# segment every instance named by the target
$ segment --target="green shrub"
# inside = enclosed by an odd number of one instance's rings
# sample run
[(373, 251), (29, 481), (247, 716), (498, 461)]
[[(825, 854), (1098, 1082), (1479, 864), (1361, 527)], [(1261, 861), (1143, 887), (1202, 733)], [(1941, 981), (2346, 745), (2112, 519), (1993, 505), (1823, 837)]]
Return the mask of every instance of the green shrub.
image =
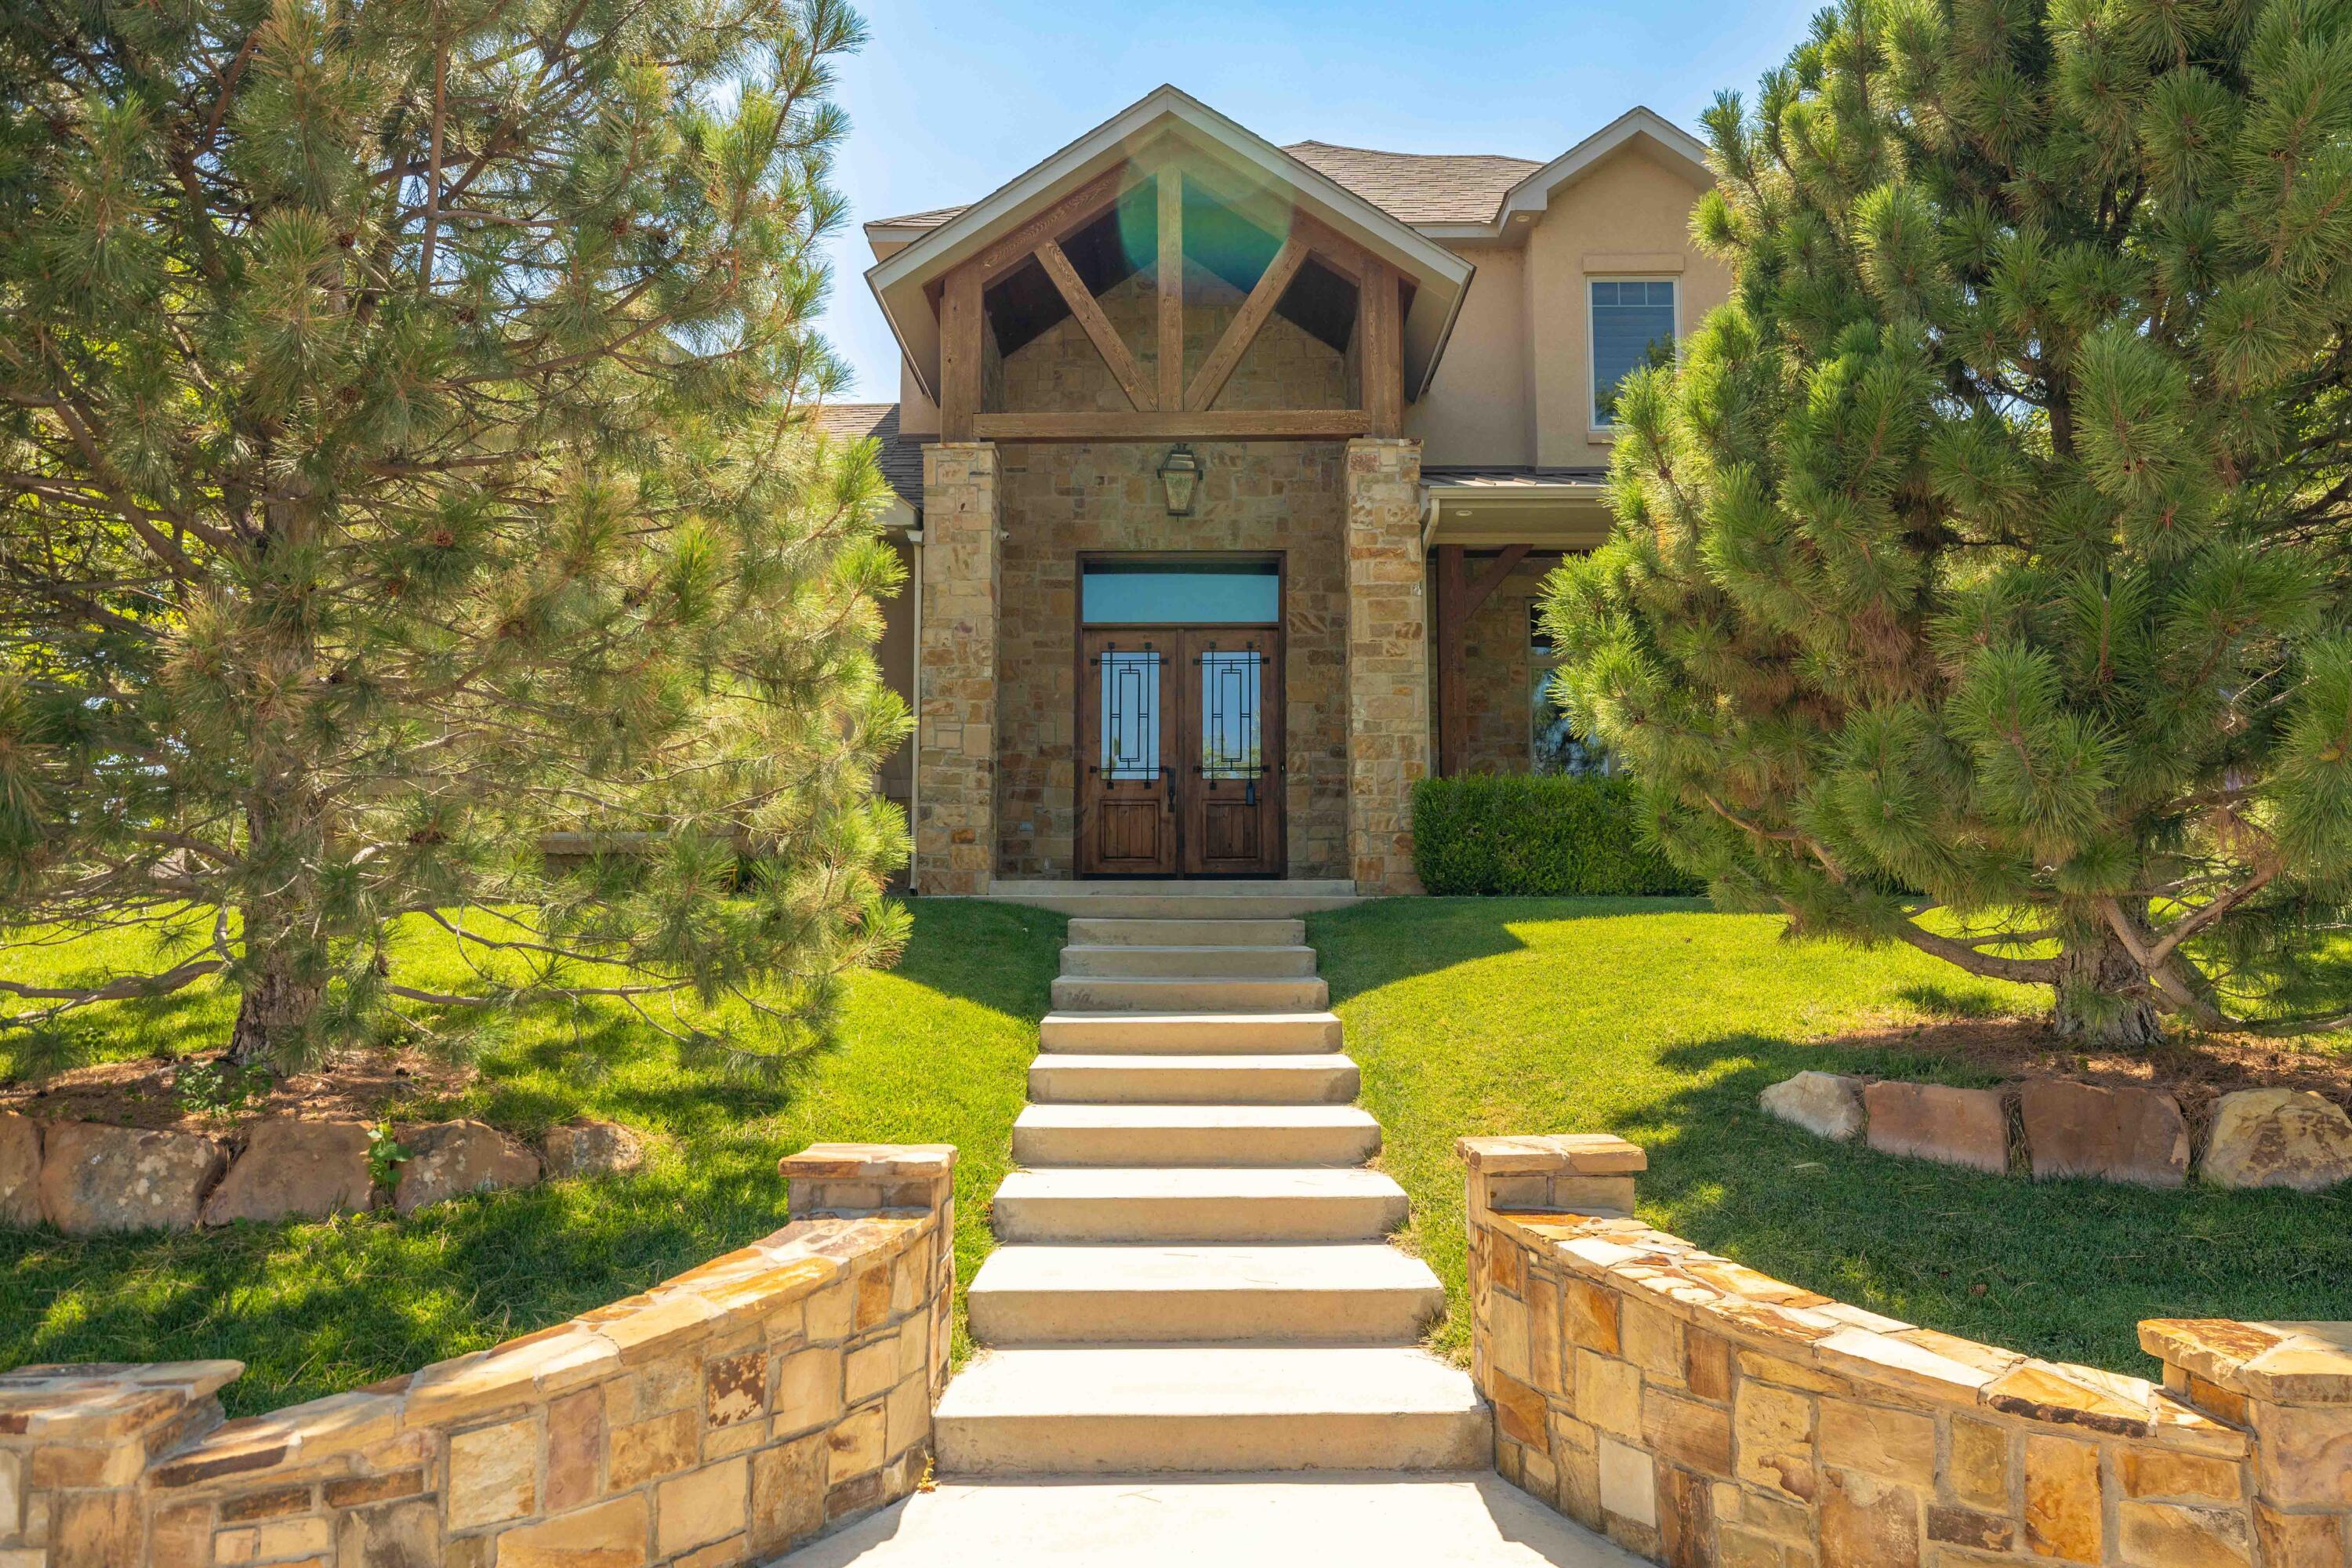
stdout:
[(1685, 895), (1699, 892), (1701, 884), (1675, 869), (1643, 835), (1639, 801), (1629, 782), (1619, 778), (1521, 775), (1474, 775), (1422, 781), (1413, 793), (1414, 867), (1429, 893), (1450, 895)]

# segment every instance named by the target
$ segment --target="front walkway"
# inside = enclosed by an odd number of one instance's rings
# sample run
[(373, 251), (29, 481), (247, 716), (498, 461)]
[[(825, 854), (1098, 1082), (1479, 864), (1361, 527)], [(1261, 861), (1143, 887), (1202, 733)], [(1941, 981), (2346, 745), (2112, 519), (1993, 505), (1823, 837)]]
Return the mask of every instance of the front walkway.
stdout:
[(1385, 1239), (1408, 1215), (1406, 1194), (1367, 1163), (1380, 1151), (1380, 1125), (1354, 1104), (1359, 1078), (1297, 919), (1206, 917), (1190, 901), (1180, 918), (1074, 918), (1013, 1149), (1020, 1168), (999, 1187), (992, 1213), (1001, 1242), (967, 1291), (972, 1335), (987, 1349), (944, 1393), (934, 1425), (940, 1487), (790, 1560), (792, 1566), (957, 1564), (1294, 1563), (1305, 1552), (1339, 1551), (1356, 1563), (1595, 1568), (1634, 1562), (1495, 1478), (1492, 1415), (1463, 1372), (1420, 1348), (1444, 1294), (1433, 1273)]

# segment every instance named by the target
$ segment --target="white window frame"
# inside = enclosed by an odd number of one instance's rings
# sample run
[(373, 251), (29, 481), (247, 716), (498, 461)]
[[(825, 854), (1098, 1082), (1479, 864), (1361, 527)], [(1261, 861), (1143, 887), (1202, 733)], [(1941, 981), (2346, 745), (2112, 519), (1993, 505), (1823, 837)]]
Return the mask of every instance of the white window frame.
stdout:
[(1673, 335), (1677, 363), (1684, 334), (1683, 308), (1684, 296), (1678, 274), (1664, 272), (1609, 272), (1585, 274), (1586, 290), (1585, 305), (1587, 352), (1586, 395), (1588, 402), (1588, 434), (1613, 437), (1621, 426), (1614, 421), (1602, 422), (1599, 414), (1599, 395), (1597, 366), (1597, 333), (1593, 313), (1595, 304), (1590, 289), (1596, 283), (1638, 281), (1646, 283), (1665, 282), (1672, 288), (1674, 318)]

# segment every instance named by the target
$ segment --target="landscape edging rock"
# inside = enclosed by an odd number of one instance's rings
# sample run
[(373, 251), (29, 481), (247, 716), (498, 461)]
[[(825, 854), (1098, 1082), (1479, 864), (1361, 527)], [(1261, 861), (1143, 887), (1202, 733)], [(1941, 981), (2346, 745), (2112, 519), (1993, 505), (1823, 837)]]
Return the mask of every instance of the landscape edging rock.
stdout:
[(620, 1124), (579, 1118), (548, 1135), (566, 1154), (545, 1158), (509, 1134), (470, 1120), (403, 1127), (399, 1135), (415, 1148), (389, 1190), (375, 1184), (368, 1163), (369, 1128), (362, 1122), (282, 1118), (256, 1122), (238, 1144), (199, 1133), (79, 1121), (49, 1121), (0, 1111), (0, 1227), (29, 1228), (46, 1220), (68, 1235), (89, 1236), (141, 1230), (181, 1231), (394, 1206), (402, 1215), (474, 1192), (527, 1187), (547, 1177), (625, 1173), (642, 1163), (643, 1136)]
[[(2315, 1091), (2287, 1089), (2241, 1089), (2220, 1097), (2204, 1150), (2193, 1152), (2188, 1120), (2171, 1093), (2140, 1086), (2105, 1086), (2059, 1079), (2028, 1079), (1993, 1089), (1974, 1089), (1808, 1071), (1767, 1087), (1759, 1099), (1767, 1114), (1834, 1142), (1860, 1138), (1874, 1150), (1996, 1173), (2015, 1171), (2040, 1179), (2084, 1177), (2161, 1188), (2179, 1187), (2191, 1176), (2222, 1187), (2285, 1187), (2315, 1193), (2352, 1180), (2352, 1115)], [(1858, 1115), (1850, 1130), (1835, 1107), (1847, 1091)], [(2005, 1146), (2013, 1127), (2021, 1158), (2012, 1162)]]

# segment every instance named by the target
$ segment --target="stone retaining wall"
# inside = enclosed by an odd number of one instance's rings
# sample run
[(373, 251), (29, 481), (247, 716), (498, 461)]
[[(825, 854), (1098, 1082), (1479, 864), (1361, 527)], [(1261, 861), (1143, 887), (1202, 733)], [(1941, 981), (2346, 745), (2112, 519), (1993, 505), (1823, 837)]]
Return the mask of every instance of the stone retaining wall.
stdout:
[(365, 1389), (223, 1425), (216, 1392), (244, 1370), (235, 1362), (24, 1368), (0, 1377), (0, 1568), (210, 1568), (229, 1564), (300, 1564), (304, 1568), (718, 1568), (764, 1560), (913, 1489), (929, 1462), (931, 1405), (946, 1376), (953, 1282), (951, 1147), (819, 1145), (784, 1161), (793, 1222), (763, 1240), (572, 1321)]
[(1974, 1568), (2033, 1562), (2138, 1568), (2352, 1568), (2352, 1324), (2147, 1321), (2140, 1342), (2164, 1366), (2162, 1384), (2040, 1361), (1849, 1308), (1717, 1257), (1629, 1217), (1643, 1151), (1618, 1139), (1594, 1136), (1465, 1139), (1475, 1377), (1497, 1413), (1496, 1468), (1510, 1482), (1654, 1562), (1732, 1568)]

